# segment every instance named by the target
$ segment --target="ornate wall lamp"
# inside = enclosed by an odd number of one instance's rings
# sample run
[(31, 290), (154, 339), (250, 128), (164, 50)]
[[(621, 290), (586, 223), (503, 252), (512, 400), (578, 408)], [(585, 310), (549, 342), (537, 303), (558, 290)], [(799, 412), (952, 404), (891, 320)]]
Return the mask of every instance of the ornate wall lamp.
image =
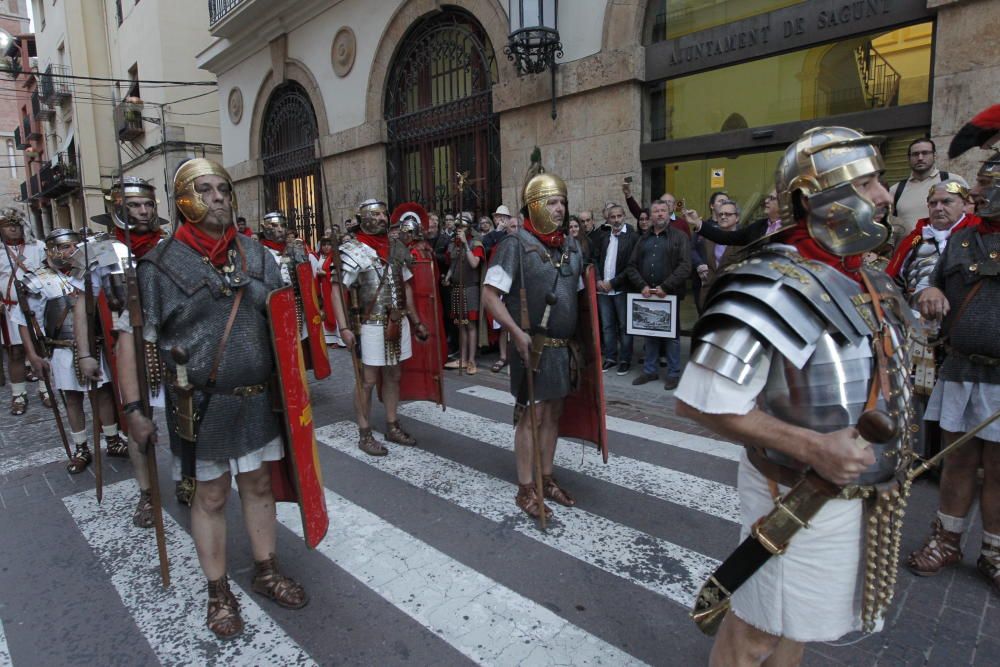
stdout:
[(556, 119), (556, 88), (555, 75), (557, 64), (555, 59), (563, 57), (563, 50), (558, 29), (558, 0), (508, 0), (508, 12), (510, 30), (507, 44), (504, 51), (510, 61), (514, 62), (521, 75), (541, 73), (548, 67), (551, 74), (552, 102), (551, 117)]

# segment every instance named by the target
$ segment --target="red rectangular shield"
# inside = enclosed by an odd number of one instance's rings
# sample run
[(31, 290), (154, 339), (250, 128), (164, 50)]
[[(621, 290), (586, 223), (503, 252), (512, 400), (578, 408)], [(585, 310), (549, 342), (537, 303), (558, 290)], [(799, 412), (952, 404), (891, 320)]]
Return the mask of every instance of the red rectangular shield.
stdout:
[(308, 548), (315, 548), (324, 537), (329, 527), (329, 520), (315, 435), (309, 391), (296, 314), (296, 295), (293, 287), (289, 286), (270, 292), (267, 305), (273, 350), (275, 357), (285, 437), (285, 459), (272, 466), (272, 485), (276, 501), (293, 501), (299, 504), (305, 540)]
[(327, 354), (327, 349), (322, 315), (319, 305), (315, 278), (311, 265), (307, 262), (302, 262), (295, 267), (296, 280), (302, 303), (303, 317), (308, 335), (308, 354), (314, 377), (318, 380), (328, 377), (331, 373), (331, 368)]
[(583, 279), (585, 289), (579, 293), (578, 316), (576, 338), (583, 346), (584, 364), (579, 370), (581, 375), (578, 388), (566, 398), (559, 426), (559, 436), (586, 440), (595, 443), (602, 454), (603, 461), (607, 463), (608, 455), (605, 396), (601, 369), (602, 361), (600, 346), (599, 325), (595, 271), (591, 264), (585, 267)]
[(432, 401), (444, 407), (445, 403), (443, 384), (443, 312), (438, 293), (437, 269), (433, 259), (414, 258), (410, 267), (412, 274), (411, 287), (415, 302), (414, 307), (421, 322), (425, 324), (429, 334), (427, 341), (418, 341), (414, 335), (412, 346), (412, 356), (401, 364), (400, 400), (425, 400)]

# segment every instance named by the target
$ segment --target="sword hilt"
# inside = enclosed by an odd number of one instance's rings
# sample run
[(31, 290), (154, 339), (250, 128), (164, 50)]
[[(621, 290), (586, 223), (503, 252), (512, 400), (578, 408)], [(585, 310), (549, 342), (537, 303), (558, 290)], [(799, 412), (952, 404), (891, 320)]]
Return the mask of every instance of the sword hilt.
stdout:
[(175, 363), (176, 367), (175, 375), (178, 387), (182, 388), (186, 388), (190, 386), (186, 366), (189, 360), (189, 357), (186, 349), (180, 346), (176, 346), (171, 349), (171, 356)]

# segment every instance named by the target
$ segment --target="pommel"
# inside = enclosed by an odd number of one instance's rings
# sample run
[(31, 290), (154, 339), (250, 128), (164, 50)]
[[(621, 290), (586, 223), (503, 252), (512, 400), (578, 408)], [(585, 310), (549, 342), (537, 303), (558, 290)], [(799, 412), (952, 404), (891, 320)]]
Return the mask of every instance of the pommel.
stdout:
[(555, 305), (557, 301), (557, 295), (553, 292), (548, 292), (545, 296), (545, 300), (546, 304), (550, 306)]
[(171, 349), (171, 356), (174, 362), (179, 366), (183, 366), (187, 364), (189, 359), (188, 354), (186, 349), (180, 346), (176, 346)]
[(899, 432), (899, 424), (885, 412), (880, 410), (868, 410), (859, 417), (857, 428), (862, 438), (869, 442), (880, 444), (886, 443), (896, 438)]

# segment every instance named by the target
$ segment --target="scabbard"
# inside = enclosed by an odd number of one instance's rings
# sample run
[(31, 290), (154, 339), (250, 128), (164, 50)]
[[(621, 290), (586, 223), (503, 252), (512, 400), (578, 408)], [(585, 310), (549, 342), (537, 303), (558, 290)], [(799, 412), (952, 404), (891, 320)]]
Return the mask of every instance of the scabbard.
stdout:
[(751, 530), (751, 534), (712, 574), (700, 590), (690, 614), (701, 631), (707, 635), (714, 635), (729, 608), (732, 594), (772, 557), (784, 553), (795, 534), (809, 523), (827, 501), (839, 494), (841, 489), (810, 471), (781, 498), (776, 499), (774, 509), (755, 523)]
[(190, 385), (184, 386), (175, 386), (175, 412), (176, 432), (181, 442), (181, 460), (182, 476), (194, 479), (196, 466), (197, 416), (194, 407), (194, 394), (193, 389)]

